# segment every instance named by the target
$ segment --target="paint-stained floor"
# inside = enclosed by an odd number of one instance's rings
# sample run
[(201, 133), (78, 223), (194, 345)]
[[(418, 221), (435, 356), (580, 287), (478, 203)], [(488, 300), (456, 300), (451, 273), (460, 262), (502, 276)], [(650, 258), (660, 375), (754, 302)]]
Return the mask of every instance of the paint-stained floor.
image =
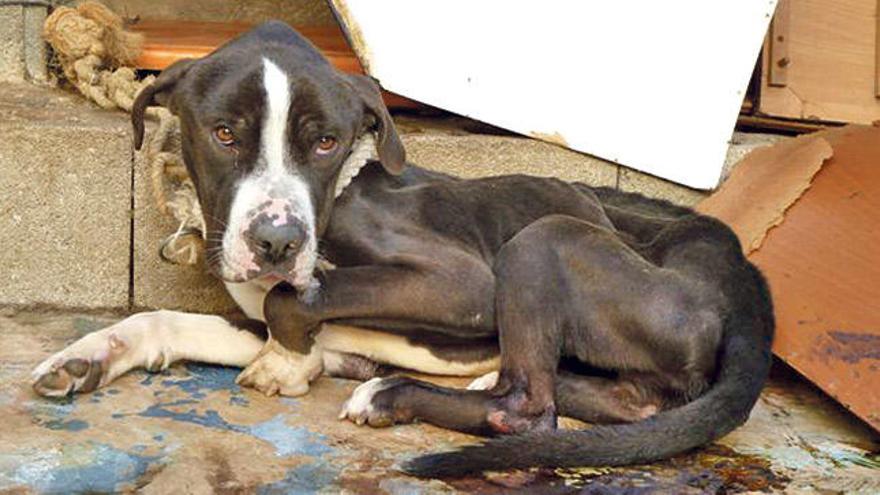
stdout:
[(727, 493), (750, 492), (819, 493), (880, 493), (879, 438), (814, 389), (786, 371), (778, 368), (747, 425), (706, 449), (662, 463), (631, 468), (546, 470), (450, 481), (423, 481), (404, 476), (393, 469), (396, 462), (419, 453), (473, 442), (477, 439), (421, 424), (374, 430), (337, 420), (336, 413), (356, 382), (320, 378), (307, 396), (298, 399), (270, 398), (234, 385), (237, 369), (191, 364), (177, 365), (162, 373), (132, 372), (101, 391), (64, 400), (48, 400), (34, 395), (28, 383), (29, 372), (38, 362), (74, 339), (115, 321), (115, 316), (0, 311), (0, 492), (35, 493), (109, 492), (138, 490), (147, 493), (383, 493), (396, 494), (454, 492), (497, 493)]

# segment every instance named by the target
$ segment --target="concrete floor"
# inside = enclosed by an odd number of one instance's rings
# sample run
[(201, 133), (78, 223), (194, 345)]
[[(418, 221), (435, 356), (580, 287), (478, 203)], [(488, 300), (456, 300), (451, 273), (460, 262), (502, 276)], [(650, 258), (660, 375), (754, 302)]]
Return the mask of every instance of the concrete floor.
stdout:
[(876, 437), (835, 404), (782, 368), (778, 368), (746, 426), (702, 451), (653, 465), (618, 469), (543, 470), (497, 477), (425, 482), (395, 473), (394, 463), (415, 454), (472, 442), (477, 439), (424, 425), (411, 425), (375, 430), (336, 420), (336, 413), (356, 382), (320, 378), (307, 396), (299, 399), (269, 398), (234, 385), (237, 369), (190, 364), (177, 365), (160, 374), (132, 372), (99, 392), (63, 400), (47, 400), (34, 395), (28, 384), (29, 371), (41, 360), (77, 337), (115, 321), (120, 316), (88, 314), (14, 311), (0, 310), (0, 458), (0, 492), (49, 493), (140, 491), (147, 493), (384, 493), (397, 494), (451, 492), (496, 493), (735, 493), (744, 491), (798, 493), (880, 493), (880, 462)]

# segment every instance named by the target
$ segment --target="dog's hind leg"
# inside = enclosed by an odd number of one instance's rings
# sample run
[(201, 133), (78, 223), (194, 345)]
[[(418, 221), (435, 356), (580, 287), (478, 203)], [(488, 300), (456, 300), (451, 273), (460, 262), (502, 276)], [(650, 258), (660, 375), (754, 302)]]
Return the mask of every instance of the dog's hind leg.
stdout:
[(556, 404), (560, 415), (575, 418), (585, 422), (602, 424), (631, 422), (641, 420), (656, 414), (665, 405), (663, 397), (637, 379), (631, 379), (627, 377), (609, 378), (594, 376), (583, 376), (563, 371), (557, 375), (556, 390)]
[(47, 396), (62, 396), (75, 392), (88, 392), (105, 385), (131, 369), (142, 368), (153, 370), (163, 369), (179, 359), (243, 367), (252, 361), (264, 345), (264, 324), (251, 320), (237, 322), (217, 316), (168, 311), (157, 311), (136, 314), (106, 328), (87, 335), (42, 362), (32, 373), (33, 387), (37, 393)]
[(555, 387), (557, 367), (564, 344), (565, 327), (569, 322), (566, 316), (571, 301), (559, 283), (565, 276), (566, 266), (555, 256), (556, 242), (549, 242), (536, 231), (538, 236), (529, 235), (527, 239), (516, 235), (499, 253), (495, 262), (495, 313), (499, 334), (501, 365), (497, 383), (489, 390), (451, 390), (402, 377), (369, 381), (358, 388), (344, 407), (340, 416), (358, 422), (378, 426), (420, 419), (442, 427), (482, 434), (506, 434), (556, 428)]

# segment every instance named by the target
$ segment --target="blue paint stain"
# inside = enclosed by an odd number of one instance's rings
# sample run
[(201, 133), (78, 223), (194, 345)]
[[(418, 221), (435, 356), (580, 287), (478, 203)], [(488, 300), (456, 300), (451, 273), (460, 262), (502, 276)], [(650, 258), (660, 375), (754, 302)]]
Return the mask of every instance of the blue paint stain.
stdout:
[(42, 423), (42, 426), (46, 427), (52, 430), (60, 430), (74, 432), (81, 431), (88, 428), (90, 424), (85, 421), (76, 419), (65, 421), (58, 419), (52, 420)]
[(164, 435), (162, 434), (157, 434), (153, 436), (153, 440), (160, 442), (164, 441)]
[[(73, 444), (64, 447), (67, 452), (57, 453), (51, 458), (39, 458), (32, 462), (23, 463), (11, 476), (14, 482), (25, 485), (40, 493), (76, 493), (115, 492), (120, 490), (119, 484), (132, 483), (145, 474), (151, 465), (161, 457), (147, 456), (125, 452), (105, 444), (89, 444), (83, 452), (73, 450), (82, 449), (82, 445)], [(73, 465), (64, 462), (64, 459), (73, 459), (80, 464)]]
[(191, 399), (186, 399), (171, 402), (154, 404), (138, 414), (143, 417), (164, 418), (171, 419), (177, 421), (195, 424), (206, 427), (231, 431), (244, 432), (246, 428), (242, 426), (229, 423), (222, 418), (216, 410), (207, 410), (201, 415), (193, 408), (183, 412), (168, 408), (186, 405), (194, 404), (198, 402)]
[(292, 427), (286, 424), (283, 415), (276, 415), (270, 420), (252, 425), (242, 425), (230, 423), (221, 417), (216, 410), (207, 410), (201, 413), (194, 408), (184, 408), (180, 406), (190, 406), (198, 402), (192, 399), (183, 399), (177, 401), (154, 404), (137, 414), (142, 417), (161, 418), (198, 425), (203, 427), (252, 435), (273, 445), (278, 456), (303, 455), (318, 457), (331, 452), (331, 448), (326, 445), (326, 437), (301, 427)]
[(77, 336), (81, 337), (101, 329), (109, 325), (109, 323), (107, 322), (95, 320), (83, 317), (75, 317), (72, 323), (73, 329)]
[(278, 456), (287, 456), (295, 454), (318, 457), (333, 451), (325, 443), (327, 437), (312, 432), (304, 428), (295, 428), (287, 425), (282, 415), (277, 415), (270, 420), (247, 427), (247, 433), (270, 443), (274, 446)]
[(301, 465), (289, 471), (283, 479), (260, 487), (257, 492), (260, 495), (290, 494), (294, 495), (307, 494), (312, 494), (332, 486), (340, 471), (323, 461), (313, 463)]
[(52, 430), (77, 432), (88, 428), (90, 424), (85, 421), (77, 419), (68, 419), (75, 407), (75, 402), (73, 398), (62, 398), (51, 400), (42, 400), (33, 402), (28, 405), (35, 423)]
[(241, 388), (234, 382), (240, 370), (236, 368), (195, 363), (189, 363), (185, 366), (190, 375), (184, 379), (166, 379), (161, 382), (164, 387), (177, 387), (194, 398), (198, 399), (206, 397), (206, 391), (228, 390), (233, 394), (241, 394)]
[(156, 375), (154, 374), (148, 373), (139, 383), (144, 386), (151, 386)]

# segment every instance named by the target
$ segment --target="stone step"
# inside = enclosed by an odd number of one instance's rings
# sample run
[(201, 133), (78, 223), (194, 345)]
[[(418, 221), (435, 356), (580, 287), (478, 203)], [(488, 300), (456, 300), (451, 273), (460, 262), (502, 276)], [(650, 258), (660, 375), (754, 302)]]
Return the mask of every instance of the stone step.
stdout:
[(129, 274), (131, 186), (132, 181), (130, 133), (124, 114), (99, 110), (74, 95), (27, 85), (0, 84), (0, 268), (3, 282), (0, 286), (0, 305), (45, 305), (86, 308), (125, 308), (129, 302)]
[[(0, 84), (0, 264), (4, 282), (0, 287), (0, 305), (121, 309), (162, 308), (217, 313), (235, 308), (219, 282), (206, 273), (204, 266), (186, 267), (164, 263), (158, 256), (160, 242), (177, 227), (172, 219), (160, 215), (153, 203), (146, 166), (132, 154), (130, 125), (127, 113), (100, 110), (72, 93), (24, 84)], [(547, 176), (639, 191), (691, 206), (705, 194), (541, 141), (506, 134), (462, 118), (417, 118), (402, 116), (396, 119), (411, 163), (466, 177), (519, 173)], [(732, 156), (776, 139), (742, 137)]]

